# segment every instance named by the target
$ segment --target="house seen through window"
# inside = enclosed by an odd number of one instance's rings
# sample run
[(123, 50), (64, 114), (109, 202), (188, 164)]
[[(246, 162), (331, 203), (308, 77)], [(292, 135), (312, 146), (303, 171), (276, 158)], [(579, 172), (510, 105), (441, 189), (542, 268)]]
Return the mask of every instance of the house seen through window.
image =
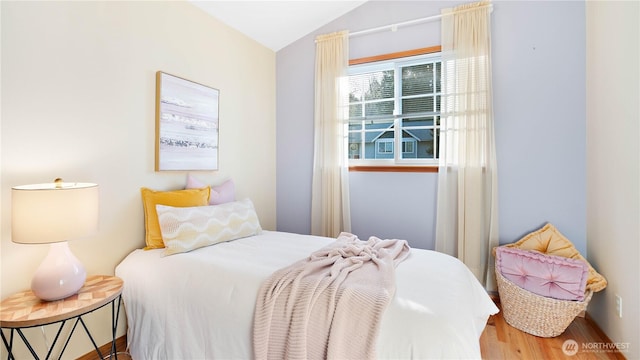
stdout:
[(405, 164), (428, 165), (437, 165), (439, 143), (441, 72), (440, 54), (436, 53), (349, 66), (349, 90), (348, 149), (350, 165), (401, 165)]

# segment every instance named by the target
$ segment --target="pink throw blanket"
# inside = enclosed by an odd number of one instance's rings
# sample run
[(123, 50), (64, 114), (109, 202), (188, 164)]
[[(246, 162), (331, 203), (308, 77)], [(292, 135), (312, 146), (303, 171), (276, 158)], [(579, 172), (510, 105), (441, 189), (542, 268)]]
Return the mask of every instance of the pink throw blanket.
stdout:
[(409, 255), (409, 246), (405, 240), (383, 240), (373, 237), (366, 241), (359, 240), (356, 236), (348, 233), (341, 233), (335, 242), (313, 253), (309, 257), (277, 271), (268, 278), (260, 288), (255, 310), (253, 336), (255, 359), (352, 359), (375, 358), (375, 344), (382, 314), (395, 294), (395, 267)]

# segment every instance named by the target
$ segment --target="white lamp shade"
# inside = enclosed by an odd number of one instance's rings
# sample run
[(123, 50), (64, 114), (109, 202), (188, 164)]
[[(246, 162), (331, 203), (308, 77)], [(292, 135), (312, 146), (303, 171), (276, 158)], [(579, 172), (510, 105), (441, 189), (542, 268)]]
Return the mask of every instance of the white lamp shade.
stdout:
[(98, 226), (99, 193), (97, 184), (89, 183), (48, 183), (12, 187), (12, 241), (16, 243), (31, 244), (53, 243), (77, 239), (89, 236), (97, 232)]

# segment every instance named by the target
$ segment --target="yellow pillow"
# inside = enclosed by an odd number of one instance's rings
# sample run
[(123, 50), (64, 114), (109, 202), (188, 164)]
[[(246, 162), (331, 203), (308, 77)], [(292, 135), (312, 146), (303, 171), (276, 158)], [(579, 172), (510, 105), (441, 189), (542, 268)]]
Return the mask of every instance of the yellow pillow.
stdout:
[(208, 187), (193, 189), (169, 191), (156, 191), (143, 187), (141, 190), (145, 219), (145, 239), (146, 245), (145, 250), (150, 249), (164, 248), (165, 246), (162, 237), (156, 209), (156, 204), (179, 207), (203, 206), (208, 204), (210, 193), (210, 188)]
[(544, 227), (528, 234), (515, 243), (504, 245), (506, 247), (517, 248), (523, 250), (533, 250), (544, 254), (560, 256), (567, 258), (578, 259), (583, 261), (589, 265), (589, 276), (587, 280), (586, 288), (596, 292), (604, 289), (607, 285), (606, 279), (594, 269), (582, 255), (578, 251), (570, 241), (565, 237), (551, 224), (546, 224)]

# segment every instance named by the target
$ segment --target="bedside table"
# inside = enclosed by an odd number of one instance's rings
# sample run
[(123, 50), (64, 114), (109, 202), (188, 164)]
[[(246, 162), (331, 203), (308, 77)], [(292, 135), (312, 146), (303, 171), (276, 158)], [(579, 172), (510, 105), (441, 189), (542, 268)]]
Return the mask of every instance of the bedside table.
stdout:
[(49, 359), (66, 322), (75, 320), (73, 327), (67, 338), (60, 354), (62, 356), (78, 324), (82, 325), (101, 359), (105, 359), (88, 329), (82, 317), (111, 303), (112, 317), (112, 341), (111, 354), (116, 354), (115, 343), (116, 331), (120, 310), (123, 282), (120, 278), (112, 276), (95, 275), (88, 276), (84, 285), (76, 294), (61, 300), (48, 302), (40, 300), (30, 290), (17, 293), (3, 300), (0, 304), (0, 329), (10, 329), (10, 335), (7, 341), (4, 331), (0, 330), (3, 342), (8, 352), (8, 359), (15, 359), (12, 351), (15, 332), (19, 335), (35, 359), (39, 359), (35, 351), (26, 338), (21, 329), (52, 324), (60, 322), (60, 326), (45, 358)]

